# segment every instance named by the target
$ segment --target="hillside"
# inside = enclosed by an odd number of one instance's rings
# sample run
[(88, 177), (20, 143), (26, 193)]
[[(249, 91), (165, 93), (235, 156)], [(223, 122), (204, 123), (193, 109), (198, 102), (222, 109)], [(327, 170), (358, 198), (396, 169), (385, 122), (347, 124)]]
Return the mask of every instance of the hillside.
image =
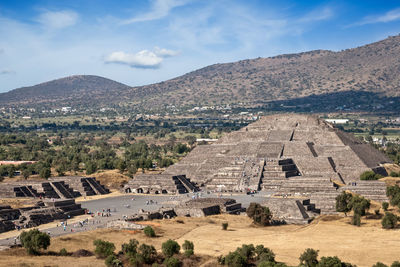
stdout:
[(76, 75), (39, 84), (34, 86), (18, 88), (9, 92), (0, 94), (0, 103), (4, 105), (10, 105), (34, 106), (38, 104), (46, 106), (72, 106), (74, 107), (87, 104), (98, 106), (108, 106), (110, 102), (108, 102), (109, 98), (115, 101), (121, 100), (120, 95), (125, 91), (129, 90), (130, 87), (112, 80), (97, 76), (89, 75)]
[(16, 105), (38, 103), (45, 105), (67, 105), (76, 106), (89, 104), (95, 106), (104, 106), (116, 104), (125, 104), (149, 109), (160, 108), (169, 105), (183, 106), (208, 105), (216, 105), (234, 103), (243, 103), (249, 106), (264, 104), (270, 101), (312, 97), (320, 95), (332, 95), (336, 96), (341, 94), (352, 95), (357, 98), (359, 94), (348, 94), (348, 92), (362, 92), (373, 93), (372, 97), (400, 97), (400, 36), (394, 36), (375, 43), (338, 52), (319, 50), (296, 54), (281, 55), (276, 57), (251, 59), (230, 63), (212, 65), (164, 82), (138, 87), (129, 88), (122, 84), (96, 76), (73, 76), (41, 84), (35, 86), (16, 89), (6, 93), (0, 94), (0, 103), (4, 105)]

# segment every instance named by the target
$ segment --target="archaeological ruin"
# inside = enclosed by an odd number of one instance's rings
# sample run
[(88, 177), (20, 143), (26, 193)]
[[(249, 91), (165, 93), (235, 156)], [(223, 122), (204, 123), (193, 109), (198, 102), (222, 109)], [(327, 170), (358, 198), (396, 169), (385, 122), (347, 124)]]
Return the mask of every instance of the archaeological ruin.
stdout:
[(110, 191), (102, 185), (93, 177), (69, 176), (62, 177), (52, 177), (45, 181), (43, 180), (30, 180), (5, 183), (0, 183), (0, 197), (4, 198), (21, 197), (36, 197), (60, 199), (70, 199), (82, 196), (86, 196), (108, 194)]
[[(302, 213), (303, 209), (311, 209), (311, 212), (324, 214), (335, 212), (335, 198), (342, 190), (349, 190), (376, 201), (387, 201), (384, 182), (378, 181), (359, 181), (360, 174), (370, 169), (377, 173), (386, 174), (382, 164), (391, 162), (385, 155), (359, 140), (352, 135), (339, 130), (329, 123), (314, 116), (294, 114), (282, 114), (264, 117), (238, 131), (227, 134), (213, 144), (207, 145), (199, 145), (179, 162), (167, 168), (161, 175), (138, 175), (125, 186), (125, 192), (172, 194), (196, 191), (200, 188), (207, 191), (244, 193), (252, 190), (269, 192), (275, 197), (282, 199), (287, 198), (298, 198), (298, 202), (294, 201), (291, 205), (295, 207), (300, 203), (298, 220), (308, 220), (309, 215)], [(278, 211), (283, 200), (269, 203)]]

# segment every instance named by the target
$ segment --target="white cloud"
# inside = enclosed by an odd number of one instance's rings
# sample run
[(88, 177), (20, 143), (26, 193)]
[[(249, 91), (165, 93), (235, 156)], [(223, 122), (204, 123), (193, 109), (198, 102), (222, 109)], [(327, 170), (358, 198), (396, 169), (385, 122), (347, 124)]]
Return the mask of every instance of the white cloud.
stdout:
[(46, 28), (51, 29), (60, 29), (68, 27), (75, 25), (78, 21), (79, 17), (77, 13), (73, 11), (65, 10), (61, 11), (48, 11), (41, 14), (39, 16), (36, 20)]
[(181, 6), (185, 5), (188, 1), (189, 0), (154, 0), (152, 1), (151, 10), (147, 13), (143, 14), (126, 20), (121, 23), (124, 24), (130, 24), (138, 22), (148, 21), (160, 19), (165, 17), (169, 14), (172, 9)]
[(148, 50), (143, 50), (135, 54), (131, 54), (120, 51), (112, 53), (105, 58), (105, 63), (113, 63), (129, 65), (129, 66), (137, 68), (158, 68), (160, 65), (163, 59), (155, 54), (155, 53)]
[(351, 26), (357, 25), (359, 26), (368, 24), (381, 23), (385, 23), (398, 20), (400, 19), (400, 8), (398, 8), (389, 11), (382, 15), (372, 16), (368, 16), (359, 22)]
[(170, 57), (175, 56), (179, 54), (179, 51), (171, 50), (163, 48), (160, 48), (156, 46), (154, 49), (154, 52), (157, 56), (165, 58), (166, 57)]
[(2, 69), (4, 70), (0, 70), (0, 75), (15, 74), (16, 72), (12, 70), (6, 69)]
[(334, 14), (333, 10), (329, 7), (324, 7), (322, 8), (316, 9), (307, 14), (301, 18), (300, 17), (299, 22), (308, 22), (321, 21), (326, 20), (331, 18)]

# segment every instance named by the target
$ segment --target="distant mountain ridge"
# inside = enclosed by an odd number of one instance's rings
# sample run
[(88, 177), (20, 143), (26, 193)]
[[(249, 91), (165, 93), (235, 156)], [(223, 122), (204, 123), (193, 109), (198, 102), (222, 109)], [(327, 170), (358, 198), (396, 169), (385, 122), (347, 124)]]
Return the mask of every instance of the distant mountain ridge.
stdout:
[(400, 97), (400, 36), (394, 36), (371, 44), (338, 52), (319, 50), (295, 54), (280, 55), (275, 57), (250, 59), (237, 62), (211, 65), (170, 80), (145, 86), (131, 87), (97, 76), (73, 76), (29, 87), (16, 89), (6, 93), (0, 94), (0, 105), (26, 105), (39, 102), (46, 105), (62, 105), (66, 103), (72, 106), (91, 104), (95, 106), (120, 105), (153, 109), (161, 108), (168, 105), (183, 106), (208, 105), (220, 105), (243, 102), (249, 106), (261, 104), (270, 101), (302, 98), (315, 95), (334, 94), (351, 91), (358, 92), (368, 92), (387, 97)]

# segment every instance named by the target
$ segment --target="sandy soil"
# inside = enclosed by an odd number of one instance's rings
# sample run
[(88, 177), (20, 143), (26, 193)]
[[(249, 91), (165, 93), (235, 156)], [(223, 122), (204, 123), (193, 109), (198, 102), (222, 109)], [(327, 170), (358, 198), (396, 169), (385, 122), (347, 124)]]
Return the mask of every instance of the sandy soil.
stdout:
[[(170, 238), (176, 240), (182, 244), (186, 239), (194, 242), (196, 254), (214, 256), (222, 255), (234, 250), (243, 244), (261, 244), (272, 249), (277, 256), (277, 260), (292, 265), (298, 265), (298, 256), (307, 248), (319, 249), (319, 256), (337, 256), (343, 260), (355, 264), (360, 267), (371, 266), (378, 261), (389, 265), (396, 260), (400, 260), (400, 255), (398, 249), (400, 245), (400, 229), (392, 230), (385, 230), (381, 228), (380, 219), (362, 219), (362, 227), (356, 227), (349, 224), (350, 218), (324, 216), (316, 220), (309, 225), (292, 225), (268, 227), (254, 227), (246, 216), (220, 215), (204, 218), (177, 218), (169, 220), (147, 222), (156, 229), (157, 238), (148, 238), (140, 231), (101, 229), (83, 233), (76, 233), (52, 239), (52, 243), (49, 250), (58, 252), (62, 247), (71, 252), (81, 248), (93, 250), (93, 240), (99, 238), (114, 242), (118, 251), (121, 247), (121, 244), (133, 238), (145, 243), (154, 245), (157, 250), (161, 250), (161, 244)], [(0, 252), (0, 266), (24, 262), (35, 263), (41, 266), (42, 258), (47, 258), (56, 265), (63, 266), (57, 263), (60, 257), (53, 261), (53, 257), (45, 256), (31, 259), (21, 251), (13, 250)], [(85, 262), (80, 259), (68, 258), (69, 263), (75, 266), (84, 266)], [(223, 231), (221, 226), (222, 222), (229, 222), (228, 231)], [(101, 266), (102, 262), (91, 259), (85, 259)], [(216, 261), (212, 260), (210, 265), (215, 267)], [(15, 253), (21, 254), (17, 258)]]

